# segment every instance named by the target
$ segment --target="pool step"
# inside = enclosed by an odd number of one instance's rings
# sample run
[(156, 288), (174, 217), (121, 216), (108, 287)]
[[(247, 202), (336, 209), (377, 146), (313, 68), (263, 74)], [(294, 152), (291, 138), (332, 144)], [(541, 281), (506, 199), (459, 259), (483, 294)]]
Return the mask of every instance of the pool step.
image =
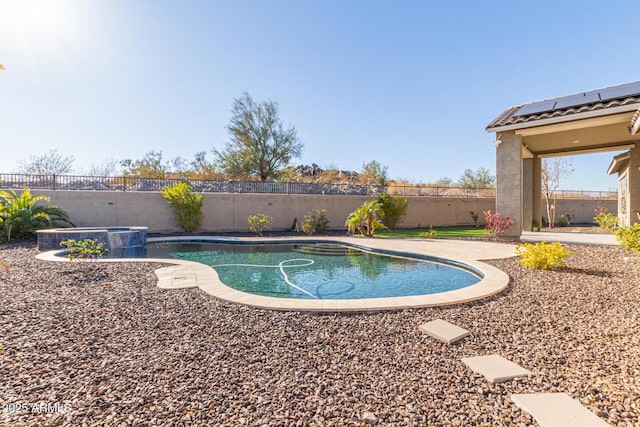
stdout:
[(315, 244), (302, 244), (297, 246), (292, 250), (295, 252), (307, 255), (324, 256), (359, 256), (363, 254), (363, 252), (346, 246), (342, 246), (331, 244), (313, 243)]

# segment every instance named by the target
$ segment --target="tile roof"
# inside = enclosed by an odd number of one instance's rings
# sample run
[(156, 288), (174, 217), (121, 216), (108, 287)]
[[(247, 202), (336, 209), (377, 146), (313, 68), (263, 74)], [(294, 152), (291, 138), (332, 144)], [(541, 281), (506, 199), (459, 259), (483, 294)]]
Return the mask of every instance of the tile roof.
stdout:
[[(490, 131), (494, 128), (512, 125), (531, 123), (535, 126), (533, 122), (545, 119), (568, 116), (575, 114), (601, 110), (617, 107), (636, 104), (640, 104), (640, 94), (633, 94), (622, 98), (604, 101), (599, 101), (588, 104), (581, 105), (530, 114), (520, 115), (515, 114), (523, 107), (534, 103), (523, 104), (509, 108), (502, 113), (487, 126), (485, 130)], [(632, 120), (631, 125), (635, 124), (635, 121), (640, 120), (640, 108)]]

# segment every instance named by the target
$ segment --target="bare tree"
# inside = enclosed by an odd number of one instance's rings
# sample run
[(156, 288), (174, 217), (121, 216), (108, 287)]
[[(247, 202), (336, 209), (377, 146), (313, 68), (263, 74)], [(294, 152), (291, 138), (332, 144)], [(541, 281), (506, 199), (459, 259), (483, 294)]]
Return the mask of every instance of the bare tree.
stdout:
[(118, 168), (118, 162), (114, 159), (107, 159), (101, 163), (92, 163), (86, 173), (87, 175), (94, 176), (108, 177), (116, 175)]
[(541, 176), (541, 184), (543, 196), (545, 200), (549, 228), (552, 228), (555, 224), (555, 193), (560, 184), (560, 180), (573, 172), (573, 167), (570, 159), (565, 157), (564, 158), (558, 157), (559, 158), (547, 159), (542, 159)]
[(20, 165), (19, 171), (24, 173), (33, 174), (67, 174), (71, 172), (74, 160), (76, 159), (72, 156), (64, 156), (56, 149), (52, 149), (48, 152), (41, 155), (32, 155), (25, 161), (23, 160)]
[(142, 159), (136, 160), (127, 159), (120, 161), (120, 164), (123, 169), (126, 176), (135, 176), (143, 178), (165, 178), (168, 168), (168, 167), (163, 161), (162, 151), (153, 151), (153, 150), (146, 153)]

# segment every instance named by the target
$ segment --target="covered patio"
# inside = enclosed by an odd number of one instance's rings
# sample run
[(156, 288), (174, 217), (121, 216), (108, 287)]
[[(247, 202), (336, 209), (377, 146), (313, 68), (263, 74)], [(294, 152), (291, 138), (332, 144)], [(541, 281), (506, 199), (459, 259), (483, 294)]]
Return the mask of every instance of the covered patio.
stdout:
[(636, 216), (629, 213), (640, 209), (640, 149), (636, 149), (636, 144), (640, 139), (640, 81), (628, 83), (516, 106), (507, 109), (487, 126), (486, 131), (495, 133), (497, 190), (496, 195), (496, 211), (503, 216), (509, 216), (515, 221), (513, 226), (506, 234), (517, 238), (525, 231), (530, 231), (534, 220), (542, 224), (542, 158), (625, 150), (629, 150), (625, 168), (626, 176), (619, 178), (619, 186), (626, 185), (625, 191), (626, 197), (619, 199), (618, 213), (624, 226), (637, 221)]

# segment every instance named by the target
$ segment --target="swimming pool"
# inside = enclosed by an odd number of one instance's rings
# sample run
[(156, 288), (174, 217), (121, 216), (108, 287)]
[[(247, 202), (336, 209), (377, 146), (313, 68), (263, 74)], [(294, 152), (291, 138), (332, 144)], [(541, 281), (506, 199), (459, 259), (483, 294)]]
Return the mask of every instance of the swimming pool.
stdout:
[(216, 271), (222, 283), (238, 291), (267, 297), (322, 300), (333, 299), (349, 300), (354, 299), (400, 297), (441, 293), (463, 288), (478, 283), (482, 277), (481, 273), (467, 266), (435, 259), (422, 259), (394, 253), (378, 253), (351, 245), (315, 242), (280, 243), (260, 244), (209, 242), (159, 242), (148, 244), (146, 256), (150, 258), (168, 258), (198, 262), (211, 267)]

